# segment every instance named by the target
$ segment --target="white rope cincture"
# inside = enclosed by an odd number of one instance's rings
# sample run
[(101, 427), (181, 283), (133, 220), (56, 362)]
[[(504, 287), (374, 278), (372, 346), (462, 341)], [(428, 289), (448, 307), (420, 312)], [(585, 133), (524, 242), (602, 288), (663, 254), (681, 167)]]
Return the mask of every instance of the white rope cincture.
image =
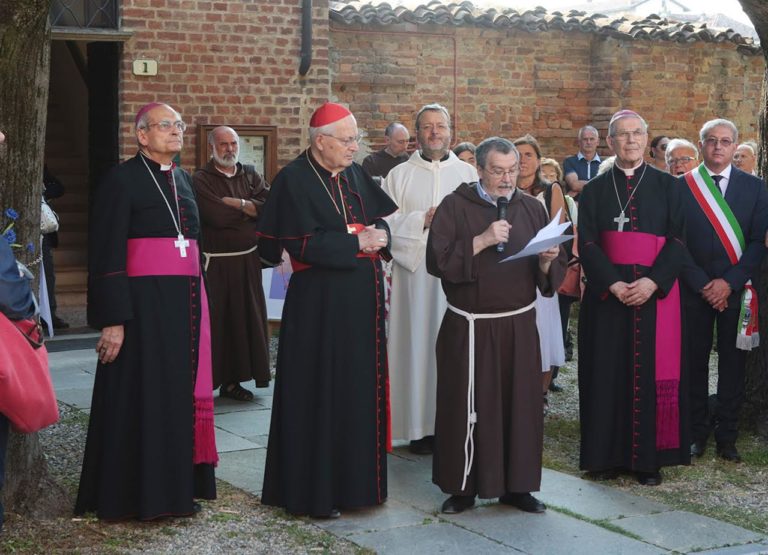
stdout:
[(246, 255), (252, 253), (257, 249), (257, 244), (251, 248), (245, 251), (231, 252), (211, 253), (203, 252), (204, 262), (204, 270), (207, 271), (211, 258), (222, 257), (226, 257), (239, 256)]
[(474, 457), (474, 431), (477, 421), (477, 414), (475, 408), (475, 319), (493, 319), (514, 316), (529, 311), (535, 307), (535, 301), (524, 307), (516, 310), (500, 313), (475, 314), (467, 312), (448, 304), (448, 309), (468, 320), (469, 348), (468, 373), (467, 408), (467, 428), (464, 447), (464, 469), (461, 490), (465, 489), (467, 480), (472, 468)]

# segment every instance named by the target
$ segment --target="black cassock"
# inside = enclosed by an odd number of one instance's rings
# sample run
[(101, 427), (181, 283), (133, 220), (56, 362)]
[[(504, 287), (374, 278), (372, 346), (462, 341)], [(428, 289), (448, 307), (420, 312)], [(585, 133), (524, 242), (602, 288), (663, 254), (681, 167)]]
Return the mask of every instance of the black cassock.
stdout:
[(388, 434), (387, 370), (382, 269), (379, 257), (359, 257), (358, 237), (347, 232), (347, 224), (375, 225), (388, 230), (381, 218), (397, 210), (394, 203), (356, 163), (334, 178), (305, 152), (285, 167), (274, 180), (268, 200), (262, 212), (259, 230), (261, 256), (272, 261), (279, 260), (281, 246), (292, 256), (294, 266), (283, 309), (278, 352), (275, 387), (262, 498), (264, 504), (284, 507), (292, 514), (328, 515), (332, 510), (380, 504), (387, 496), (386, 457)]
[[(667, 382), (657, 381), (656, 371), (657, 335), (657, 300), (669, 295), (681, 271), (685, 250), (682, 240), (684, 220), (679, 183), (670, 175), (643, 164), (629, 180), (620, 169), (615, 168), (589, 182), (580, 196), (578, 226), (580, 255), (587, 282), (579, 318), (579, 378), (582, 469), (593, 471), (621, 468), (652, 473), (661, 466), (690, 463), (685, 353), (680, 356), (679, 382), (667, 387)], [(606, 232), (617, 232), (620, 205), (624, 207), (633, 191), (634, 195), (625, 210), (624, 240), (632, 234), (665, 238), (665, 242), (652, 265), (611, 263), (606, 254)], [(632, 282), (641, 277), (650, 277), (660, 288), (646, 303), (637, 309), (623, 305), (608, 289), (616, 281)], [(674, 448), (667, 445), (657, 446), (657, 422), (672, 423), (664, 428), (664, 438), (674, 438)], [(663, 406), (671, 412), (657, 414), (657, 404), (665, 396)], [(632, 257), (633, 245), (623, 253)]]
[[(89, 236), (88, 321), (96, 329), (123, 324), (126, 338), (115, 362), (97, 366), (83, 468), (75, 510), (77, 514), (93, 511), (102, 519), (134, 518), (149, 519), (169, 515), (183, 515), (193, 513), (193, 497), (216, 498), (213, 465), (193, 464), (194, 388), (198, 359), (201, 279), (189, 276), (158, 276), (128, 277), (126, 273), (127, 239), (177, 237), (171, 214), (141, 158), (137, 155), (111, 171), (101, 183), (93, 206)], [(173, 169), (177, 188), (182, 231), (187, 239), (199, 239), (199, 220), (189, 174)], [(176, 206), (169, 182), (169, 172), (163, 172), (158, 164), (145, 158), (175, 214)]]

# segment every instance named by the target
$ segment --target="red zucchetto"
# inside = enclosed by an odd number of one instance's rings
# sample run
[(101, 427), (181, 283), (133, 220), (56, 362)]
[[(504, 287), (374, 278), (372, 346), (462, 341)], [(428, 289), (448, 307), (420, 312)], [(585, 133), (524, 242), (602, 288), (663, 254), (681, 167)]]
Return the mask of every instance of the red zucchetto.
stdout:
[(352, 115), (352, 113), (345, 107), (340, 104), (330, 102), (326, 102), (314, 112), (310, 120), (310, 127), (317, 128), (336, 122), (344, 118)]

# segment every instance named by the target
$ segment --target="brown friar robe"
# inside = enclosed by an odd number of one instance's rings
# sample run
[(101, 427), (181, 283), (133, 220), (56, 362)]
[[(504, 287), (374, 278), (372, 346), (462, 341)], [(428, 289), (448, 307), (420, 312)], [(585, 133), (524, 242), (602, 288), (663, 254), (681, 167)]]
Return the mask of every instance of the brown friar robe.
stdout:
[[(465, 442), (467, 435), (469, 324), (465, 317), (447, 309), (440, 329), (436, 346), (438, 377), (433, 481), (446, 493), (494, 498), (508, 492), (532, 492), (540, 488), (543, 428), (540, 354), (535, 309), (531, 309), (520, 314), (500, 318), (475, 320), (475, 406), (477, 421), (473, 434), (474, 460), (464, 489)], [(463, 184), (441, 202), (431, 225), (427, 251), (427, 270), (440, 279), (450, 305), (469, 313), (488, 314), (518, 310), (535, 302), (537, 286), (545, 296), (551, 296), (564, 277), (566, 258), (563, 249), (546, 275), (539, 270), (537, 255), (499, 264), (500, 260), (520, 250), (549, 220), (540, 201), (516, 189), (508, 205), (507, 219), (512, 225), (509, 240), (501, 254), (492, 246), (473, 256), (473, 238), (484, 232), (497, 217), (497, 207), (479, 196), (476, 184)]]
[[(267, 314), (262, 284), (262, 267), (258, 249), (246, 255), (210, 257), (206, 273), (210, 299), (213, 369), (214, 389), (222, 384), (255, 380), (257, 387), (267, 387), (270, 379)], [(256, 227), (258, 218), (251, 218), (239, 209), (225, 205), (221, 197), (234, 197), (253, 201), (259, 211), (268, 197), (268, 184), (254, 171), (249, 177), (241, 164), (237, 163), (237, 173), (232, 177), (225, 176), (210, 162), (195, 173), (193, 179), (202, 227), (202, 250), (206, 253), (233, 253), (247, 251), (257, 244)]]

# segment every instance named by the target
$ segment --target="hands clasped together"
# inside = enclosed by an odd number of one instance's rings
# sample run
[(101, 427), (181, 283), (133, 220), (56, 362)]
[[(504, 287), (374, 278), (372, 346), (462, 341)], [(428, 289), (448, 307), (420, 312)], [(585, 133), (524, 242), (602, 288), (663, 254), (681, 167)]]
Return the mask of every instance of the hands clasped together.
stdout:
[(388, 238), (386, 230), (378, 229), (371, 225), (366, 227), (359, 233), (357, 235), (359, 243), (359, 250), (366, 253), (373, 253), (377, 252), (382, 248), (387, 246)]
[(730, 285), (723, 278), (717, 278), (712, 280), (703, 287), (701, 291), (701, 294), (705, 301), (709, 303), (714, 309), (723, 312), (728, 306), (727, 300), (732, 291)]
[(655, 293), (658, 288), (657, 284), (649, 278), (643, 277), (631, 283), (627, 283), (622, 281), (616, 282), (610, 286), (609, 291), (624, 304), (628, 306), (641, 306)]

